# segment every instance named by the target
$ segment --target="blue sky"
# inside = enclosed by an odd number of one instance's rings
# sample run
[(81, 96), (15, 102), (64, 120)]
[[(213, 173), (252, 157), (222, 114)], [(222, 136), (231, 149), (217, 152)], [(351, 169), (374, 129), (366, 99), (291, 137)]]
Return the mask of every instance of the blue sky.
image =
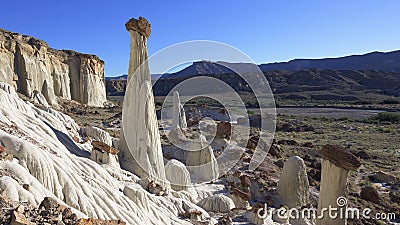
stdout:
[(0, 16), (0, 27), (15, 32), (31, 35), (46, 41), (51, 47), (59, 49), (72, 49), (80, 52), (96, 54), (105, 61), (106, 76), (113, 76), (127, 73), (129, 54), (129, 34), (125, 29), (124, 24), (131, 17), (145, 16), (152, 25), (152, 33), (148, 43), (150, 55), (170, 45), (184, 41), (204, 39), (217, 41), (229, 44), (243, 51), (258, 63), (285, 61), (296, 58), (311, 58), (332, 57), (365, 53), (373, 51), (388, 51), (400, 49), (400, 13), (400, 0), (357, 0), (317, 1), (313, 0), (215, 1), (127, 1), (123, 0), (105, 1), (76, 0), (60, 1), (20, 1), (3, 1)]

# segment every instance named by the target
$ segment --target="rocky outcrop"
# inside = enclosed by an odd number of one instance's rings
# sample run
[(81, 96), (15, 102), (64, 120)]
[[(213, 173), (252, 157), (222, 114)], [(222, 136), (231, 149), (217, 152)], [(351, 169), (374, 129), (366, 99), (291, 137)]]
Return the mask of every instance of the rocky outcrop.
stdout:
[(108, 96), (124, 96), (127, 84), (127, 80), (125, 79), (118, 79), (110, 78), (107, 80), (106, 78), (106, 91)]
[(378, 192), (377, 191), (374, 187), (366, 187), (361, 190), (360, 195), (361, 199), (363, 199), (367, 201), (373, 202), (374, 203), (379, 204), (379, 203), (381, 199)]
[(293, 156), (286, 161), (284, 165), (282, 173), (279, 181), (277, 189), (279, 194), (282, 199), (283, 204), (291, 208), (301, 208), (309, 203), (309, 184), (305, 165), (303, 159), (297, 156)]
[(128, 31), (132, 31), (139, 34), (147, 39), (150, 35), (151, 31), (151, 26), (149, 22), (144, 18), (143, 17), (139, 17), (139, 19), (135, 19), (133, 18), (128, 21), (125, 25), (125, 26)]
[(191, 183), (190, 174), (184, 164), (176, 160), (173, 159), (169, 161), (168, 162), (165, 167), (167, 181), (168, 180), (171, 184), (172, 189), (178, 191), (184, 190), (188, 191), (191, 186)]
[(154, 99), (150, 77), (150, 73), (147, 61), (148, 56), (147, 49), (147, 38), (150, 33), (150, 26), (145, 18), (140, 17), (139, 20), (133, 19), (129, 20), (126, 24), (126, 28), (130, 34), (130, 57), (128, 75), (128, 86), (125, 97), (123, 108), (123, 125), (121, 130), (120, 151), (120, 162), (122, 168), (134, 173), (142, 178), (148, 178), (156, 180), (164, 186), (169, 186), (166, 179), (160, 137), (155, 109)]
[(93, 141), (92, 143), (93, 147), (90, 157), (92, 160), (100, 164), (106, 164), (111, 166), (115, 168), (119, 168), (119, 162), (118, 157), (117, 155), (119, 151), (116, 149), (110, 146), (105, 143), (97, 141)]
[(234, 188), (231, 190), (231, 194), (229, 196), (233, 201), (235, 204), (236, 208), (249, 210), (251, 207), (249, 203), (249, 199), (251, 198), (251, 194), (250, 193), (246, 193), (236, 188)]
[[(307, 169), (303, 159), (297, 156), (293, 156), (288, 159), (284, 164), (282, 174), (281, 174), (277, 189), (280, 196), (283, 204), (290, 208), (295, 208), (300, 209), (309, 205), (310, 201), (310, 188), (307, 174), (306, 169)], [(306, 218), (292, 218), (286, 217), (287, 221), (291, 224), (310, 224)], [(278, 222), (283, 223), (283, 221), (279, 221), (273, 216), (274, 221)]]
[(392, 183), (396, 181), (397, 180), (396, 176), (393, 175), (389, 173), (382, 171), (377, 171), (379, 172), (375, 172), (373, 175), (369, 176), (370, 180), (374, 182), (388, 183)]
[(230, 211), (231, 209), (235, 208), (235, 205), (232, 199), (222, 194), (217, 194), (201, 200), (197, 205), (209, 212), (226, 213)]
[(49, 106), (45, 97), (43, 94), (35, 90), (32, 95), (32, 98), (35, 104), (38, 104), (44, 106), (46, 108), (50, 107)]
[(88, 137), (93, 138), (93, 140), (99, 141), (104, 143), (110, 146), (113, 146), (113, 143), (112, 138), (109, 133), (97, 127), (87, 126), (81, 128), (80, 132), (82, 136), (87, 138)]
[(218, 163), (216, 159), (212, 148), (209, 144), (204, 136), (201, 134), (198, 140), (192, 140), (186, 143), (187, 148), (185, 165), (186, 165), (190, 173), (193, 182), (207, 182), (216, 180), (219, 176), (219, 170)]
[(104, 102), (106, 102), (106, 95), (104, 77), (104, 62), (94, 55), (84, 54), (68, 50), (57, 50), (50, 48), (47, 43), (29, 36), (14, 33), (0, 29), (0, 82), (4, 82), (9, 84), (26, 96), (31, 97), (35, 91), (40, 92), (46, 99), (49, 104), (53, 105), (57, 105), (56, 97), (60, 97), (69, 100), (75, 100), (81, 103), (91, 106), (97, 106), (102, 107)]

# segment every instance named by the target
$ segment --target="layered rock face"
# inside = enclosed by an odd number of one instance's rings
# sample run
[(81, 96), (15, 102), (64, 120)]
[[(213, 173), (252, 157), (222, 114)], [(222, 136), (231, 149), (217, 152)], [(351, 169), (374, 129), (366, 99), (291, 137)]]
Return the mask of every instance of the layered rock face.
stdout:
[(68, 50), (56, 50), (48, 47), (48, 44), (43, 41), (27, 36), (7, 31), (0, 29), (0, 82), (4, 82), (9, 84), (23, 94), (29, 97), (36, 91), (43, 94), (50, 105), (57, 105), (56, 96), (70, 100), (74, 100), (90, 106), (97, 106), (102, 107), (104, 102), (106, 102), (106, 95), (104, 77), (104, 62), (94, 55), (83, 54)]
[(150, 73), (147, 61), (148, 56), (147, 49), (147, 39), (150, 34), (150, 25), (145, 18), (140, 17), (139, 20), (133, 19), (129, 20), (126, 24), (126, 28), (130, 33), (130, 58), (128, 74), (128, 86), (124, 100), (123, 113), (123, 124), (119, 149), (120, 149), (120, 162), (122, 168), (132, 172), (142, 178), (149, 178), (165, 186), (169, 186), (166, 182), (165, 172), (160, 137), (155, 109), (154, 99), (150, 77)]

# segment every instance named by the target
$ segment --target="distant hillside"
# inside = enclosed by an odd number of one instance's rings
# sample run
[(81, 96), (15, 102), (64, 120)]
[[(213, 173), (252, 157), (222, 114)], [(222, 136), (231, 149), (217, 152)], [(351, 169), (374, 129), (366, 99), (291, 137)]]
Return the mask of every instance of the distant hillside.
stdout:
[[(269, 71), (264, 73), (272, 89), (275, 94), (312, 92), (321, 92), (338, 91), (341, 93), (359, 91), (367, 91), (367, 90), (386, 95), (391, 95), (400, 96), (400, 73), (371, 70), (330, 70), (308, 69), (309, 70), (289, 71)], [(245, 81), (240, 78), (237, 74), (231, 73), (223, 74), (208, 74), (211, 76), (221, 80), (228, 84), (237, 91), (250, 92), (248, 86)], [(185, 77), (166, 77), (158, 80), (154, 87), (154, 91), (155, 95), (165, 95), (177, 84), (186, 79)]]
[[(355, 55), (336, 58), (314, 59), (297, 59), (287, 62), (271, 63), (258, 65), (262, 72), (283, 70), (286, 71), (296, 71), (306, 69), (320, 69), (343, 70), (375, 70), (391, 72), (400, 72), (400, 50), (396, 51), (388, 52), (385, 53), (381, 52), (374, 52), (361, 55)], [(169, 74), (164, 74), (163, 77), (182, 77), (198, 75), (221, 74), (225, 74), (234, 72), (230, 68), (234, 69), (237, 72), (250, 72), (255, 70), (255, 65), (247, 63), (212, 62), (210, 61), (198, 61), (180, 71)], [(106, 80), (112, 80), (127, 79), (127, 75), (123, 75), (116, 77), (106, 77)], [(152, 74), (153, 79), (160, 77), (160, 74)]]
[(282, 70), (293, 71), (304, 69), (308, 69), (312, 68), (321, 69), (346, 70), (376, 70), (394, 72), (400, 72), (400, 50), (398, 51), (389, 52), (385, 53), (379, 52), (374, 52), (362, 55), (355, 55), (337, 58), (315, 59), (297, 59), (287, 62), (278, 63), (262, 64), (260, 66), (261, 70), (264, 71)]
[(113, 77), (105, 77), (106, 82), (108, 80), (127, 80), (128, 76), (127, 74), (124, 74), (119, 76)]
[[(263, 64), (259, 65), (259, 67), (263, 72), (283, 70), (286, 71), (296, 71), (306, 69), (316, 69), (347, 70), (375, 70), (391, 72), (400, 72), (400, 50), (386, 53), (379, 52), (375, 52), (362, 55), (356, 55), (337, 58), (315, 59), (297, 59), (287, 62)], [(198, 61), (200, 62), (195, 62), (190, 66), (178, 72), (166, 75), (169, 77), (184, 77), (198, 75), (223, 74), (232, 73), (232, 68), (237, 72), (251, 72), (255, 70), (255, 65), (247, 63), (209, 62), (211, 61)]]
[[(127, 80), (128, 76), (127, 74), (123, 74), (123, 75), (112, 77), (105, 77), (105, 80)], [(161, 74), (152, 74), (151, 77), (153, 79), (157, 79), (163, 75)]]
[[(106, 87), (107, 95), (110, 96), (119, 96), (124, 95), (127, 83), (127, 81), (128, 75), (124, 74), (119, 76), (113, 77), (106, 77)], [(152, 80), (154, 80), (158, 79), (163, 75), (159, 74), (152, 74), (151, 77)]]
[[(284, 63), (263, 64), (259, 65), (268, 81), (274, 93), (282, 95), (288, 98), (299, 98), (328, 99), (342, 98), (344, 99), (355, 100), (353, 92), (362, 93), (370, 92), (385, 95), (400, 96), (400, 51), (393, 51), (395, 52), (383, 53), (376, 52), (358, 56), (350, 56), (332, 59), (303, 60), (299, 59)], [(238, 91), (249, 92), (248, 87), (244, 81), (232, 71), (250, 73), (259, 68), (255, 65), (246, 63), (231, 63), (221, 62), (199, 61), (184, 69), (175, 73), (163, 75), (157, 82), (153, 88), (155, 95), (166, 95), (174, 86), (188, 77), (204, 75), (215, 77), (227, 83)], [(107, 93), (110, 95), (123, 95), (125, 86), (124, 81), (118, 81), (119, 77), (116, 81), (107, 81)], [(161, 75), (151, 76), (157, 77)], [(342, 95), (343, 97), (336, 97)]]

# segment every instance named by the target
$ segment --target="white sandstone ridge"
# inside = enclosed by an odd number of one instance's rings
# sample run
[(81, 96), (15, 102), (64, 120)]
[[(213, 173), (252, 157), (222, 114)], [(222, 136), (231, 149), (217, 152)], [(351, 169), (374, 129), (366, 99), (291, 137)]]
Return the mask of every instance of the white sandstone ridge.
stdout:
[[(148, 225), (153, 224), (189, 224), (187, 221), (180, 219), (179, 215), (190, 215), (194, 212), (202, 219), (210, 217), (205, 211), (196, 205), (190, 192), (184, 190), (178, 191), (170, 190), (162, 196), (157, 196), (145, 190), (139, 183), (138, 177), (126, 171), (122, 170), (114, 163), (99, 163), (90, 159), (90, 155), (93, 148), (90, 141), (82, 144), (73, 140), (82, 138), (79, 134), (80, 127), (68, 116), (51, 109), (43, 110), (19, 98), (12, 86), (0, 82), (0, 146), (5, 147), (6, 151), (15, 157), (11, 160), (0, 160), (0, 171), (2, 175), (0, 182), (0, 194), (14, 201), (25, 201), (37, 206), (46, 197), (51, 197), (63, 204), (73, 208), (79, 217), (86, 217), (104, 219), (119, 219), (133, 225), (138, 224)], [(28, 183), (29, 190), (21, 188)], [(116, 155), (115, 151), (104, 151)], [(102, 149), (99, 145), (97, 148)]]
[(106, 100), (106, 94), (104, 76), (104, 62), (95, 55), (84, 54), (69, 50), (56, 50), (48, 47), (48, 44), (32, 37), (0, 29), (0, 82), (4, 82), (9, 84), (26, 96), (31, 97), (36, 92), (43, 94), (47, 101), (51, 105), (57, 105), (56, 97), (60, 97), (68, 100), (75, 100), (86, 105), (102, 107)]

